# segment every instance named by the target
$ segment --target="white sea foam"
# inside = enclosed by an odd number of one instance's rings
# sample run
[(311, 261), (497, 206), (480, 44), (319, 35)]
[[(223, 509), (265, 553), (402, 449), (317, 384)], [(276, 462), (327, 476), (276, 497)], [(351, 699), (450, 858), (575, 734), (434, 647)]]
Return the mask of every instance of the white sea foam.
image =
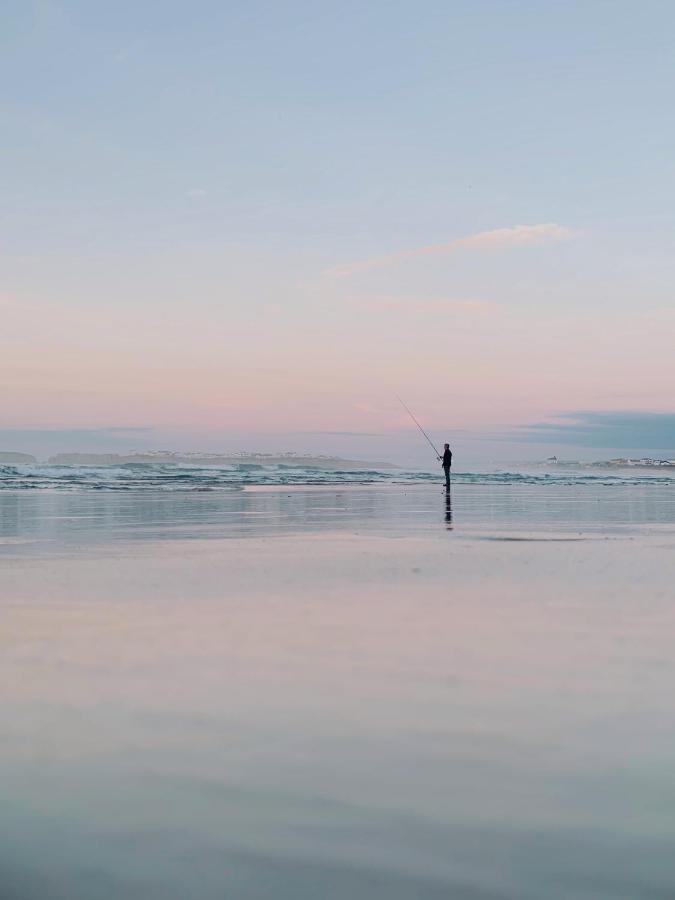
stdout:
[[(371, 469), (347, 469), (318, 467), (240, 463), (235, 465), (217, 466), (154, 464), (126, 464), (118, 466), (54, 465), (0, 465), (0, 490), (50, 490), (155, 491), (202, 491), (232, 489), (248, 485), (271, 485), (370, 484), (374, 483), (413, 484), (441, 481), (443, 476), (441, 470)], [(663, 469), (650, 470), (620, 469), (603, 470), (582, 466), (549, 471), (534, 466), (484, 471), (455, 471), (452, 479), (457, 483), (559, 486), (606, 485), (658, 485), (667, 488), (675, 486), (675, 474), (666, 473)]]

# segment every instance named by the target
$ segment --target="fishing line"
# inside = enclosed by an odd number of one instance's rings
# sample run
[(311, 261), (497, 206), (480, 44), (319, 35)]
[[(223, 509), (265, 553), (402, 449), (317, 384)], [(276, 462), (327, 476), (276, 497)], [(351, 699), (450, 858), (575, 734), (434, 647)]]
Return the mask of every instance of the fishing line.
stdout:
[(403, 407), (405, 409), (434, 451), (438, 459), (440, 460), (441, 456), (433, 443), (426, 432), (422, 427), (417, 419), (412, 412), (400, 397), (396, 395), (397, 398)]

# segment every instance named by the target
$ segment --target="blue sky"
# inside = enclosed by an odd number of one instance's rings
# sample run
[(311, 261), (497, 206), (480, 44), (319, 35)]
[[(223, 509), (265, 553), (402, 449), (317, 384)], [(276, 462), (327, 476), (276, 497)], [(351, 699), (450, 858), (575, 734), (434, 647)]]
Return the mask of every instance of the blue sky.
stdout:
[[(402, 392), (431, 427), (462, 440), (476, 457), (513, 453), (510, 442), (495, 448), (494, 434), (541, 435), (530, 423), (557, 423), (562, 444), (579, 433), (567, 430), (569, 413), (672, 413), (675, 262), (673, 213), (675, 61), (671, 46), (675, 12), (672, 3), (583, 2), (160, 3), (8, 2), (3, 3), (0, 55), (2, 193), (0, 310), (7, 325), (0, 339), (1, 429), (101, 433), (111, 428), (149, 428), (158, 442), (220, 446), (306, 445), (305, 434), (334, 431), (398, 437), (406, 425), (391, 396)], [(342, 452), (379, 454), (366, 436), (343, 440)], [(635, 448), (649, 440), (635, 417)]]

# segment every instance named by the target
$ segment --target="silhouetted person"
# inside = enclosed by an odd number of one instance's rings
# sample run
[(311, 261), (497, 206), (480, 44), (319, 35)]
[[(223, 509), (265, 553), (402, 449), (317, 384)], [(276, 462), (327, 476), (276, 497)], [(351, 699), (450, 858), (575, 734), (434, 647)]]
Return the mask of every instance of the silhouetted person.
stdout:
[(446, 483), (446, 490), (450, 491), (450, 472), (452, 461), (452, 452), (450, 451), (449, 444), (445, 442), (444, 447), (444, 451), (442, 459), (442, 465), (444, 470)]

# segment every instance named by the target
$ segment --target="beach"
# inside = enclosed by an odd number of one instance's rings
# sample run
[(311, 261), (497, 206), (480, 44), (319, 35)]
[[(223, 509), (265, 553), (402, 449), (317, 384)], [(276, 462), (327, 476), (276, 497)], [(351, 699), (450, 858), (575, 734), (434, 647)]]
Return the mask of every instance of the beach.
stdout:
[(0, 492), (0, 563), (3, 619), (0, 682), (2, 805), (0, 812), (0, 876), (3, 900), (132, 900), (200, 898), (351, 898), (497, 900), (653, 900), (675, 896), (673, 751), (675, 495), (671, 486), (646, 483), (463, 483), (459, 479), (448, 498), (437, 484), (262, 484), (208, 492), (52, 490)]
[(673, 119), (675, 3), (435, 1), (425, 2), (182, 2), (11, 0), (2, 4), (2, 268), (0, 278), (0, 900), (675, 900), (675, 303)]

